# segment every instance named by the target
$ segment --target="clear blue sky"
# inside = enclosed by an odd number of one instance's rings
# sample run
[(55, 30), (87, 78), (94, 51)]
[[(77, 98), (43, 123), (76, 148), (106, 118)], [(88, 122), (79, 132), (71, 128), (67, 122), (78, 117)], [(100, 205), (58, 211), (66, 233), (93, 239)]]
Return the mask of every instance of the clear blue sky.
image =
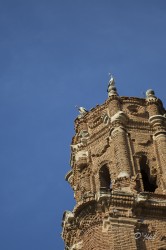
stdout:
[(63, 178), (69, 169), (70, 149), (69, 145), (74, 134), (74, 120), (77, 115), (76, 104), (88, 109), (104, 102), (107, 97), (108, 71), (115, 75), (119, 95), (143, 97), (143, 93), (149, 88), (153, 88), (157, 96), (165, 102), (166, 83), (166, 0), (160, 0), (33, 0), (0, 0), (0, 142), (0, 250), (64, 250), (64, 244), (60, 237), (61, 229), (61, 220), (64, 210), (72, 209), (74, 204), (73, 192)]

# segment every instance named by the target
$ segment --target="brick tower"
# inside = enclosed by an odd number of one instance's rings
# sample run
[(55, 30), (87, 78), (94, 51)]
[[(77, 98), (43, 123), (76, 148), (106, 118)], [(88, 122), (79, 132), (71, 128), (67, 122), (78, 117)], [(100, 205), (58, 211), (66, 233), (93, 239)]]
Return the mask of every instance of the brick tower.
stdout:
[(64, 212), (62, 225), (63, 227), (62, 236), (65, 242), (65, 250), (131, 250), (166, 250), (166, 112), (162, 104), (161, 100), (156, 97), (153, 90), (146, 91), (146, 98), (126, 97), (119, 97), (115, 85), (113, 77), (111, 77), (108, 87), (108, 98), (103, 105), (99, 105), (87, 112), (84, 108), (79, 108), (80, 114), (75, 121), (75, 129), (76, 133), (72, 140), (71, 149), (71, 170), (66, 174), (66, 179), (70, 184), (74, 192), (76, 204), (72, 212), (68, 211)]

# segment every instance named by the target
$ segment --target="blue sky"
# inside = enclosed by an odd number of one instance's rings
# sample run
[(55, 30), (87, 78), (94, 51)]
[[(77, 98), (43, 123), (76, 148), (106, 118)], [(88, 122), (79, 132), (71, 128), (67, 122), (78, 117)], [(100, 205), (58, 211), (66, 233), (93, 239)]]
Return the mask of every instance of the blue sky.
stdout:
[(166, 0), (83, 0), (28, 0), (0, 0), (0, 7), (0, 147), (0, 198), (1, 202), (0, 211), (0, 250), (23, 250), (61, 250), (65, 248), (60, 236), (61, 230), (61, 221), (64, 210), (70, 210), (74, 207), (73, 192), (63, 178), (70, 168), (69, 162), (70, 158), (70, 146), (71, 139), (74, 134), (74, 120), (77, 115), (76, 104), (89, 109), (104, 102), (107, 97), (108, 72), (111, 72), (115, 77), (118, 91), (120, 96), (132, 96), (143, 97), (146, 90), (150, 88), (154, 89), (157, 95), (165, 104), (166, 46)]

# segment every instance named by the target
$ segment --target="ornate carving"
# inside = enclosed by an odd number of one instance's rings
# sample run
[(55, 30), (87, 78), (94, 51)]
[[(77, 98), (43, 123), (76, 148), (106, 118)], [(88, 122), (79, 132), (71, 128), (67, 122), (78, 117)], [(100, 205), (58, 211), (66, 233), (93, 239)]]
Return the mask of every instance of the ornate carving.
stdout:
[(101, 117), (102, 120), (105, 125), (109, 125), (111, 120), (108, 114), (107, 113), (103, 113)]
[[(118, 97), (114, 83), (114, 79), (112, 78), (109, 85), (108, 90), (109, 97), (103, 105), (98, 105), (94, 108), (75, 121), (76, 134), (73, 138), (71, 148), (72, 154), (71, 158), (72, 166), (72, 170), (67, 173), (66, 178), (73, 188), (76, 202), (73, 212), (66, 213), (63, 219), (63, 231), (62, 235), (65, 240), (67, 250), (76, 249), (126, 249), (130, 248), (135, 249), (151, 249), (152, 244), (151, 241), (135, 240), (135, 233), (141, 234), (146, 233), (150, 234), (159, 232), (159, 236), (154, 240), (154, 249), (160, 248), (164, 246), (166, 230), (166, 168), (165, 160), (166, 156), (166, 118), (165, 111), (160, 100), (156, 98), (152, 90), (148, 91), (146, 98), (124, 97)], [(101, 167), (106, 167), (107, 171), (101, 170)], [(145, 186), (145, 180), (147, 180), (149, 187)], [(107, 167), (102, 165), (107, 163)]]
[(132, 105), (128, 105), (127, 108), (129, 115), (138, 117), (143, 118), (144, 118), (148, 119), (148, 115), (149, 116), (147, 111), (145, 110), (145, 106), (141, 106), (136, 104), (130, 104)]
[(73, 171), (71, 170), (66, 174), (65, 178), (66, 182), (67, 180), (72, 187), (73, 181)]
[(115, 122), (119, 122), (125, 124), (126, 124), (128, 120), (126, 114), (122, 111), (118, 111), (115, 115), (111, 117), (111, 123)]

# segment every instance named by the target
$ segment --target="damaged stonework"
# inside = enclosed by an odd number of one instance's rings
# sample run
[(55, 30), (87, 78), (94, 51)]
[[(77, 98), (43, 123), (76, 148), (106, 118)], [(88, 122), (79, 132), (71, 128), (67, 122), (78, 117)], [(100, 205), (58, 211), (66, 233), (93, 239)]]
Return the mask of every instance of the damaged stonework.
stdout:
[(75, 160), (78, 161), (81, 157), (81, 159), (84, 158), (88, 158), (88, 151), (82, 150), (76, 153), (75, 154)]
[(156, 97), (153, 90), (147, 90), (145, 98), (119, 96), (115, 84), (115, 79), (111, 75), (108, 85), (108, 98), (102, 105), (98, 105), (88, 111), (80, 107), (80, 114), (75, 121), (75, 133), (71, 143), (71, 158), (70, 162), (71, 168), (65, 178), (69, 183), (73, 189), (74, 195), (76, 202), (72, 212), (68, 211), (64, 213), (62, 225), (63, 229), (62, 236), (65, 242), (65, 250), (90, 250), (94, 249), (99, 250), (116, 250), (120, 249), (127, 250), (147, 250), (166, 249), (166, 207), (166, 111), (160, 99)]
[(82, 242), (83, 243), (81, 240), (80, 242), (76, 243), (70, 248), (68, 249), (73, 250), (78, 250), (82, 249), (82, 244), (83, 246)]

